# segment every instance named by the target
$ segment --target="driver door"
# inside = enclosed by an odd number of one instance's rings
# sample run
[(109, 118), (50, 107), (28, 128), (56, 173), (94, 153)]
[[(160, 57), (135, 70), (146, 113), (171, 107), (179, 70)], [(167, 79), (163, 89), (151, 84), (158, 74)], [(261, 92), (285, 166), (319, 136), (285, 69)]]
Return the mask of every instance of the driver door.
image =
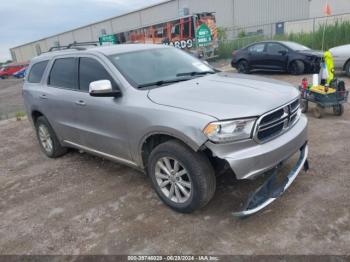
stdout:
[(127, 121), (125, 111), (123, 105), (123, 97), (94, 97), (89, 95), (89, 86), (91, 82), (102, 80), (109, 80), (112, 84), (113, 89), (118, 89), (116, 82), (109, 70), (99, 58), (90, 56), (79, 57), (78, 82), (80, 93), (80, 98), (75, 107), (76, 112), (79, 117), (80, 127), (80, 139), (81, 145), (90, 149), (119, 158), (123, 160), (131, 160), (129, 148), (129, 139), (127, 129), (125, 122)]
[(267, 44), (266, 53), (266, 62), (269, 66), (271, 69), (280, 70), (286, 70), (287, 66), (288, 58), (288, 49), (284, 46), (278, 43), (269, 43)]

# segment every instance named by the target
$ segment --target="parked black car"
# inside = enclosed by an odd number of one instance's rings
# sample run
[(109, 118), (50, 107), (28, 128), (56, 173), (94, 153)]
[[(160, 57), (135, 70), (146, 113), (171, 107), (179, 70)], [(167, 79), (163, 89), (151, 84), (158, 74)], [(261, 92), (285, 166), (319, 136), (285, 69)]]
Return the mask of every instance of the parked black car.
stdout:
[(262, 42), (257, 42), (239, 50), (233, 51), (231, 65), (237, 69), (241, 73), (248, 73), (253, 70), (275, 70), (289, 72), (290, 74), (297, 75), (305, 73), (318, 73), (320, 68), (320, 63), (322, 56), (322, 52), (311, 50), (310, 48), (294, 42), (282, 41), (264, 41)]

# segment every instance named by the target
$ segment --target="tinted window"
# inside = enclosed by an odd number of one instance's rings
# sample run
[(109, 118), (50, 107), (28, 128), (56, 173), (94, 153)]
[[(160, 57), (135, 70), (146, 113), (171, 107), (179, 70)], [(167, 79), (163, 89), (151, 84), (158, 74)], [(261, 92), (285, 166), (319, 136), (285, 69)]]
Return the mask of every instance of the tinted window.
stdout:
[(254, 45), (250, 47), (249, 46), (249, 50), (250, 52), (261, 53), (264, 51), (265, 45), (266, 44), (258, 44)]
[(48, 61), (43, 61), (38, 63), (37, 63), (32, 66), (28, 76), (28, 82), (33, 83), (39, 83), (41, 80), (44, 72), (47, 65)]
[(90, 58), (80, 58), (79, 71), (79, 85), (81, 90), (87, 91), (89, 90), (89, 86), (91, 82), (101, 80), (110, 80), (114, 89), (116, 88), (115, 82), (114, 81), (110, 75), (106, 70), (97, 60)]
[(283, 51), (287, 52), (288, 50), (287, 48), (279, 44), (275, 43), (269, 43), (267, 47), (267, 52), (268, 54), (277, 55), (281, 55), (281, 53), (279, 52)]
[[(133, 85), (140, 86), (161, 81), (180, 81), (189, 77), (186, 74), (196, 73), (207, 72), (214, 73), (214, 71), (206, 64), (185, 52), (176, 48), (155, 48), (144, 50), (112, 55), (110, 58), (113, 63), (118, 69)], [(180, 75), (185, 74), (184, 76)]]
[(53, 67), (52, 67), (49, 79), (49, 85), (60, 87), (68, 88), (71, 89), (75, 89), (77, 88), (76, 83), (76, 67), (75, 58), (63, 58), (55, 60)]

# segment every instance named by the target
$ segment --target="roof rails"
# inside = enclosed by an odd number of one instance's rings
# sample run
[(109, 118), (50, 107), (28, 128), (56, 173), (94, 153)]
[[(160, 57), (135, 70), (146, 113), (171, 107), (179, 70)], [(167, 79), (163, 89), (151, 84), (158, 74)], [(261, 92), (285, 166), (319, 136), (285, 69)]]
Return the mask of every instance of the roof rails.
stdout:
[(87, 49), (86, 46), (98, 46), (99, 44), (99, 42), (97, 41), (91, 41), (89, 42), (74, 42), (66, 46), (62, 46), (52, 47), (47, 51), (49, 52), (58, 51), (70, 49), (81, 50), (85, 50)]

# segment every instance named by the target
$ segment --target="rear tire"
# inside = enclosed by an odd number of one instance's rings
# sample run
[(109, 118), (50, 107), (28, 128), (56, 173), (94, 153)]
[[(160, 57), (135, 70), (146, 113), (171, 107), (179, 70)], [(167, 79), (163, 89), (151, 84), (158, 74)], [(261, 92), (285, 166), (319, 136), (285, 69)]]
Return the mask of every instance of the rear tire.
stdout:
[(40, 147), (45, 154), (47, 156), (51, 158), (55, 158), (59, 157), (63, 155), (67, 152), (67, 148), (61, 146), (61, 145), (53, 129), (46, 118), (43, 116), (39, 116), (41, 117), (38, 117), (35, 123), (36, 132)]
[(237, 64), (237, 70), (239, 73), (243, 73), (246, 74), (250, 73), (249, 65), (247, 61), (245, 60), (240, 60)]
[(303, 62), (299, 60), (298, 60), (291, 62), (291, 64), (289, 66), (289, 70), (290, 74), (295, 75), (300, 75), (304, 73), (305, 66)]
[(212, 198), (215, 192), (216, 186), (216, 177), (212, 165), (204, 154), (195, 152), (180, 142), (175, 140), (171, 140), (157, 146), (151, 153), (148, 162), (148, 172), (154, 189), (162, 201), (171, 208), (182, 213), (189, 213), (206, 205)]

